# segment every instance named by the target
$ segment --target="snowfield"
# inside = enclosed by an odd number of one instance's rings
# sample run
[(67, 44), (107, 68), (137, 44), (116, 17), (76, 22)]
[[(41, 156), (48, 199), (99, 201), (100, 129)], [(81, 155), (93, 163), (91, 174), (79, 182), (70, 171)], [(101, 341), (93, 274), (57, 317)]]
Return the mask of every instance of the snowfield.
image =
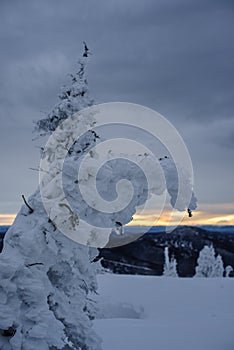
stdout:
[(102, 337), (104, 350), (187, 350), (234, 350), (234, 279), (230, 278), (172, 278), (149, 276), (141, 276), (105, 274), (98, 276), (99, 294), (96, 298), (99, 306), (98, 318), (94, 322), (94, 327), (97, 333)]

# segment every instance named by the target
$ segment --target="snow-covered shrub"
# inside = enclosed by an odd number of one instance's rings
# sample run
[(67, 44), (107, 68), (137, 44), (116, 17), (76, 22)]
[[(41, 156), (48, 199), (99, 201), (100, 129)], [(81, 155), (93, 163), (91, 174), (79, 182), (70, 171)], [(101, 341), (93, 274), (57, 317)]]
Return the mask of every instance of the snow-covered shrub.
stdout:
[(233, 273), (233, 269), (232, 266), (228, 265), (227, 267), (226, 265), (225, 272), (225, 277), (231, 277), (229, 276)]

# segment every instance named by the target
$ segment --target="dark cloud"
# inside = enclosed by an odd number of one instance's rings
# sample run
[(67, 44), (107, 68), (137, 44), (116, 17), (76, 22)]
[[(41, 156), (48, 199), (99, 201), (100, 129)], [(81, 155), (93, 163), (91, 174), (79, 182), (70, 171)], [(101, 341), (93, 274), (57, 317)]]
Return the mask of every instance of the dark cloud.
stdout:
[[(31, 162), (36, 156), (31, 141), (32, 121), (50, 110), (56, 102), (60, 86), (67, 81), (66, 75), (75, 69), (79, 53), (82, 49), (82, 41), (87, 40), (92, 52), (89, 70), (89, 81), (92, 94), (97, 102), (112, 101), (127, 101), (142, 104), (157, 110), (168, 118), (178, 129), (186, 141), (194, 162), (197, 188), (203, 201), (216, 200), (213, 192), (218, 191), (223, 201), (230, 201), (233, 192), (219, 188), (220, 174), (229, 181), (234, 169), (229, 157), (233, 157), (234, 101), (234, 68), (233, 64), (234, 48), (234, 8), (233, 1), (203, 0), (147, 0), (143, 1), (127, 0), (85, 0), (71, 0), (67, 2), (60, 0), (31, 0), (13, 1), (0, 0), (0, 122), (1, 164), (7, 168), (10, 161), (12, 173), (16, 167), (20, 169), (18, 179), (20, 185), (27, 187), (23, 178), (28, 178), (28, 189), (32, 189), (37, 179), (35, 174), (30, 181), (25, 167), (27, 162), (22, 161), (22, 152)], [(6, 170), (1, 172), (1, 191), (5, 201), (8, 197), (9, 178)], [(221, 160), (221, 171), (216, 170), (217, 159)], [(17, 185), (10, 196), (13, 201)], [(212, 175), (213, 183), (209, 182)]]

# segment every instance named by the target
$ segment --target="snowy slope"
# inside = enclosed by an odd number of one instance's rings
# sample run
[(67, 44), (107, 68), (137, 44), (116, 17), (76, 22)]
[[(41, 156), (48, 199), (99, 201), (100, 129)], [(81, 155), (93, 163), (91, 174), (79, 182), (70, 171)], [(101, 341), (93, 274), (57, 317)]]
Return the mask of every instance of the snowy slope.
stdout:
[(219, 279), (215, 278), (211, 279), (183, 279), (147, 276), (134, 276), (105, 274), (98, 277), (99, 283), (99, 294), (97, 298), (99, 305), (99, 319), (95, 320), (95, 330), (103, 339), (103, 350), (173, 350), (234, 350), (234, 279), (228, 278)]

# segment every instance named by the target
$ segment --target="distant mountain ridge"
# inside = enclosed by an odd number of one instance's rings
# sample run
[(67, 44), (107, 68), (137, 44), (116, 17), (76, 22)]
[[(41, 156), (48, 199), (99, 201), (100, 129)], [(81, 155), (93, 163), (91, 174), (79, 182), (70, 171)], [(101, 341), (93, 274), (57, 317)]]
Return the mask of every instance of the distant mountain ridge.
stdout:
[(0, 233), (1, 233), (5, 234), (7, 230), (8, 230), (10, 226), (0, 226)]
[[(201, 249), (206, 245), (213, 244), (216, 253), (221, 255), (225, 266), (230, 265), (234, 268), (234, 226), (215, 226), (178, 226), (172, 233), (165, 233), (165, 226), (154, 226), (145, 234), (140, 238), (133, 242), (127, 245), (114, 248), (104, 248), (99, 250), (99, 255), (97, 259), (101, 259), (102, 266), (109, 269), (114, 273), (129, 274), (156, 275), (161, 275), (163, 271), (164, 259), (164, 250), (167, 245), (170, 256), (174, 256), (177, 261), (177, 268), (179, 276), (184, 277), (190, 277), (194, 276), (198, 256)], [(2, 250), (4, 235), (10, 226), (0, 226), (0, 251)], [(130, 226), (126, 228), (126, 233), (139, 231), (143, 232), (147, 228)]]
[(172, 233), (165, 233), (165, 227), (161, 228), (157, 226), (156, 230), (153, 228), (147, 233), (137, 240), (127, 245), (109, 249), (105, 248), (100, 250), (99, 258), (103, 266), (109, 269), (115, 273), (153, 275), (162, 275), (164, 262), (164, 249), (168, 246), (170, 256), (174, 256), (177, 261), (177, 269), (180, 277), (190, 277), (194, 276), (197, 259), (202, 248), (206, 245), (213, 245), (216, 253), (221, 255), (225, 266), (230, 265), (234, 268), (234, 226), (230, 227), (228, 232), (219, 227), (219, 232), (216, 226), (213, 231), (209, 225), (209, 230), (200, 227), (190, 226), (178, 226)]
[[(210, 231), (215, 232), (227, 232), (234, 233), (234, 225), (204, 225), (188, 226), (182, 225), (177, 227), (195, 227)], [(166, 230), (166, 228), (171, 228), (172, 226), (166, 227), (168, 226), (126, 226), (125, 229), (128, 232), (132, 232), (137, 231), (146, 232), (146, 231), (150, 233), (165, 232)]]

